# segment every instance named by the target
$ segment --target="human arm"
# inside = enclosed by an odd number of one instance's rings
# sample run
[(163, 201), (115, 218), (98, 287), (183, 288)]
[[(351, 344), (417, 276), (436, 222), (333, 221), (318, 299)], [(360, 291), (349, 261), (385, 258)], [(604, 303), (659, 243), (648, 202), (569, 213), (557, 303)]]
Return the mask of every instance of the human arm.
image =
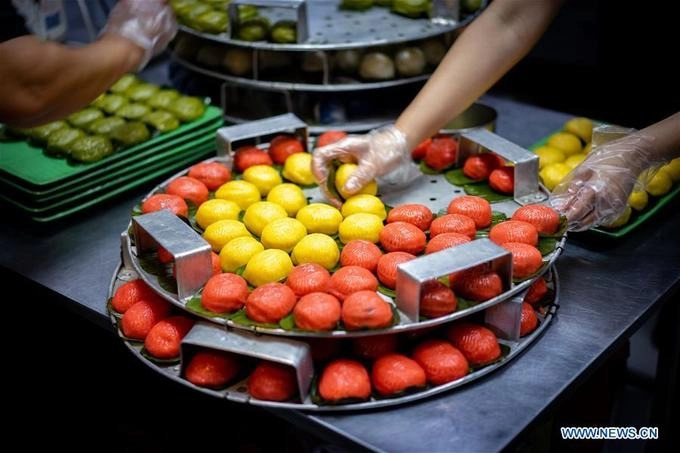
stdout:
[(671, 116), (642, 130), (594, 148), (593, 152), (554, 189), (551, 198), (551, 204), (559, 211), (567, 217), (570, 231), (582, 231), (599, 225), (611, 223), (619, 217), (625, 209), (628, 198), (642, 172), (649, 168), (660, 165), (680, 156), (680, 112)]
[(533, 47), (560, 7), (563, 0), (496, 0), (461, 34), (419, 94), (399, 117), (395, 125), (371, 133), (366, 136), (352, 137), (316, 150), (314, 154), (313, 167), (315, 176), (323, 188), (328, 174), (327, 167), (333, 159), (358, 160), (359, 167), (347, 182), (345, 188), (349, 192), (355, 192), (376, 177), (384, 175), (408, 162), (409, 151), (426, 138), (434, 134), (450, 120), (463, 111), (489, 88)]
[(107, 35), (90, 45), (78, 49), (47, 41), (41, 41), (33, 36), (23, 36), (0, 44), (0, 97), (3, 101), (0, 105), (0, 121), (17, 127), (31, 127), (64, 117), (88, 104), (124, 74), (135, 69), (142, 59), (144, 51), (129, 40), (115, 35)]
[(73, 48), (55, 43), (41, 41), (31, 36), (23, 36), (0, 44), (0, 111), (0, 121), (17, 127), (30, 127), (61, 118), (85, 106), (127, 72), (139, 69), (154, 55), (162, 51), (175, 34), (176, 26), (171, 8), (162, 0), (119, 0), (109, 17), (101, 38), (92, 44), (78, 48)]
[(496, 0), (460, 35), (423, 88), (396, 121), (396, 127), (406, 135), (409, 151), (425, 139), (435, 134), (449, 121), (461, 113), (495, 83), (523, 57), (528, 53), (545, 31), (564, 0)]

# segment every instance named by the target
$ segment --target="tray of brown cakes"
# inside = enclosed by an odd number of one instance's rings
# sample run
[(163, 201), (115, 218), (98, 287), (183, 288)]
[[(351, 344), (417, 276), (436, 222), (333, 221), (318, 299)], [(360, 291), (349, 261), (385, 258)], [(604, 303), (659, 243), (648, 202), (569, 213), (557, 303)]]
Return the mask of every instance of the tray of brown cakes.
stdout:
[(122, 262), (111, 283), (108, 307), (117, 330), (132, 351), (159, 372), (203, 391), (235, 401), (266, 406), (324, 411), (364, 409), (404, 403), (436, 394), (469, 382), (509, 362), (546, 329), (558, 305), (558, 276), (553, 266), (566, 241), (566, 226), (559, 214), (546, 205), (547, 194), (537, 181), (538, 157), (482, 128), (453, 135), (445, 131), (420, 145), (412, 154), (423, 175), (404, 188), (391, 185), (389, 176), (351, 195), (343, 192), (344, 183), (357, 166), (339, 162), (329, 177), (327, 189), (345, 201), (339, 209), (327, 202), (311, 173), (311, 150), (347, 135), (336, 130), (311, 140), (305, 124), (290, 114), (218, 130), (216, 157), (195, 165), (160, 184), (133, 208), (130, 226), (121, 236)]

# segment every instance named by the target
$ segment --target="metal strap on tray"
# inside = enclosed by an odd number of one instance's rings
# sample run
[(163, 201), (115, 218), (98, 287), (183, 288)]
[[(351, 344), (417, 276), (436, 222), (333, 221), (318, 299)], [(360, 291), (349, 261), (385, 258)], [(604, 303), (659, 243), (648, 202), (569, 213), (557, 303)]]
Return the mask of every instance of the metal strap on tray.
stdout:
[(151, 213), (132, 217), (133, 232), (138, 255), (153, 249), (158, 244), (168, 251), (174, 259), (178, 294), (179, 300), (187, 300), (195, 294), (205, 284), (212, 274), (211, 255), (211, 246), (188, 225), (169, 210), (161, 210)]
[(307, 6), (306, 0), (232, 0), (228, 6), (229, 22), (228, 33), (232, 39), (239, 39), (234, 35), (234, 31), (238, 29), (239, 23), (239, 5), (251, 5), (259, 7), (268, 7), (293, 9), (296, 15), (296, 36), (298, 44), (306, 42), (309, 37), (309, 30)]
[[(200, 347), (223, 351), (239, 355), (251, 357), (278, 363), (289, 366), (295, 369), (298, 391), (302, 401), (307, 396), (314, 373), (313, 364), (309, 345), (303, 342), (279, 337), (258, 335), (241, 331), (226, 330), (215, 325), (199, 321), (191, 330), (181, 342), (181, 372), (183, 376), (187, 363), (191, 356), (192, 348)], [(251, 397), (245, 392), (237, 394), (230, 393), (230, 399), (241, 399), (245, 402)]]
[(451, 248), (425, 255), (401, 264), (397, 267), (396, 301), (398, 308), (409, 318), (410, 322), (418, 322), (423, 285), (428, 282), (443, 277), (447, 277), (452, 273), (468, 269), (484, 263), (490, 263), (491, 269), (498, 273), (503, 283), (503, 290), (507, 291), (512, 285), (512, 258), (509, 251), (500, 247), (488, 239), (483, 238)]
[(459, 147), (457, 155), (457, 167), (461, 166), (469, 156), (480, 153), (484, 149), (496, 154), (514, 164), (514, 192), (513, 196), (516, 202), (522, 205), (538, 203), (546, 199), (547, 195), (540, 190), (538, 180), (538, 169), (539, 161), (538, 156), (511, 142), (485, 129), (479, 128), (462, 133), (459, 140)]
[(256, 138), (281, 132), (292, 132), (304, 144), (308, 144), (308, 133), (307, 124), (292, 113), (288, 113), (242, 124), (220, 128), (217, 131), (216, 147), (218, 156), (231, 156), (233, 151), (232, 144), (237, 141)]

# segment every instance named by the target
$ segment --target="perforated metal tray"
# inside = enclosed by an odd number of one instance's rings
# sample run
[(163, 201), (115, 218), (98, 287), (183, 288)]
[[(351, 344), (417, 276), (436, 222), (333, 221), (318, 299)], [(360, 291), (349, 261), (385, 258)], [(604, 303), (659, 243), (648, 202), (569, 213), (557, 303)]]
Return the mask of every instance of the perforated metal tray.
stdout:
[(429, 78), (431, 74), (426, 74), (410, 77), (397, 78), (380, 82), (334, 83), (320, 84), (275, 81), (261, 80), (234, 76), (199, 66), (173, 54), (171, 58), (181, 65), (195, 72), (218, 79), (223, 80), (233, 85), (251, 88), (270, 90), (316, 92), (333, 92), (354, 91), (373, 90), (394, 87), (421, 82)]
[[(253, 398), (247, 393), (246, 378), (230, 385), (226, 389), (215, 390), (199, 387), (182, 378), (184, 363), (180, 362), (164, 364), (151, 360), (142, 353), (143, 343), (123, 340), (128, 349), (145, 364), (159, 373), (174, 381), (206, 394), (234, 402), (269, 408), (301, 410), (319, 412), (350, 411), (368, 410), (400, 405), (431, 397), (447, 392), (478, 379), (493, 372), (507, 364), (540, 337), (555, 316), (559, 305), (560, 288), (558, 274), (553, 266), (547, 274), (547, 282), (553, 300), (541, 305), (548, 307), (544, 315), (538, 314), (539, 325), (534, 332), (517, 340), (509, 340), (499, 339), (499, 344), (510, 350), (500, 361), (476, 370), (459, 379), (443, 385), (428, 387), (424, 390), (393, 398), (372, 398), (364, 402), (332, 405), (320, 405), (313, 402), (309, 394), (305, 392), (305, 396), (297, 401), (279, 402), (266, 401)], [(303, 339), (299, 341), (240, 333), (231, 329), (212, 324), (198, 323), (186, 337), (182, 345), (183, 357), (188, 348), (199, 346), (250, 356), (279, 363), (284, 363), (294, 367), (298, 378), (298, 388), (303, 389), (315, 384), (309, 372), (310, 357)], [(139, 277), (133, 269), (121, 263), (113, 276), (109, 289), (109, 300), (120, 285)], [(110, 318), (117, 331), (120, 315), (110, 312)], [(258, 337), (264, 344), (249, 351), (243, 349), (248, 345), (258, 342)], [(234, 342), (226, 337), (235, 335)], [(285, 348), (279, 348), (281, 342)], [(291, 350), (298, 353), (291, 355)], [(487, 323), (490, 318), (487, 312)]]
[[(307, 15), (308, 21), (307, 30), (308, 38), (306, 42), (293, 44), (280, 44), (261, 41), (252, 42), (229, 38), (229, 33), (215, 34), (203, 33), (188, 27), (180, 25), (182, 31), (207, 40), (256, 49), (288, 51), (332, 50), (380, 46), (429, 38), (456, 30), (468, 24), (486, 7), (487, 1), (483, 0), (481, 9), (461, 20), (412, 19), (391, 13), (388, 8), (374, 7), (366, 11), (346, 11), (338, 9), (339, 2), (335, 0), (308, 0), (307, 5)], [(289, 9), (279, 8), (261, 12), (263, 16), (268, 16), (272, 23), (284, 19), (296, 19)]]
[[(442, 317), (419, 321), (411, 318), (404, 312), (397, 310), (399, 321), (396, 325), (383, 329), (352, 331), (338, 330), (327, 332), (310, 332), (241, 324), (225, 317), (203, 316), (206, 320), (226, 326), (265, 334), (295, 337), (356, 337), (410, 331), (440, 325), (507, 301), (524, 291), (550, 267), (562, 252), (566, 239), (566, 235), (556, 242), (554, 250), (544, 257), (544, 264), (539, 272), (518, 284), (513, 285), (500, 295), (492, 299)], [(435, 213), (446, 209), (451, 199), (464, 194), (463, 189), (450, 184), (443, 175), (423, 175), (409, 186), (380, 195), (386, 204), (392, 206), (408, 203), (420, 203), (426, 205)], [(302, 122), (291, 114), (242, 125), (225, 128), (218, 131), (218, 153), (231, 151), (231, 141), (241, 138), (250, 138), (288, 130), (297, 130), (303, 138), (307, 136)], [(468, 154), (474, 146), (487, 145), (514, 163), (520, 176), (527, 167), (537, 166), (537, 157), (483, 129), (466, 132), (461, 140), (461, 148)], [(122, 246), (123, 252), (141, 278), (158, 293), (175, 305), (185, 310), (189, 299), (168, 291), (162, 287), (156, 276), (146, 271), (138, 258), (136, 247), (124, 233)], [(493, 210), (504, 213), (508, 218), (523, 203), (537, 201), (536, 197), (545, 196), (544, 190), (538, 184), (534, 173), (534, 181), (522, 181), (516, 184), (515, 199), (492, 204)], [(324, 198), (319, 188), (305, 189), (305, 194), (311, 202), (323, 202)], [(156, 187), (147, 196), (162, 191), (171, 180), (185, 174), (186, 170), (175, 175)], [(476, 257), (465, 264), (470, 268), (480, 262)], [(199, 235), (187, 226), (187, 234)], [(411, 263), (417, 264), (418, 258)], [(474, 241), (468, 245), (474, 247)]]

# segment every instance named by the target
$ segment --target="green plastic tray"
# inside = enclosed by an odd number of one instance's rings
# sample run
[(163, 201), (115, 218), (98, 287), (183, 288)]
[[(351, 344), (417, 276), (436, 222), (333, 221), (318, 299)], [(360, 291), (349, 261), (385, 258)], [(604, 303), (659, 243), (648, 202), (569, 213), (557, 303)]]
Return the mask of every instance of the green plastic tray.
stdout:
[(82, 210), (97, 203), (107, 200), (127, 190), (131, 189), (162, 175), (169, 173), (214, 154), (214, 143), (210, 142), (202, 148), (195, 149), (191, 154), (172, 158), (170, 162), (164, 162), (152, 166), (148, 166), (135, 172), (125, 175), (70, 198), (62, 200), (46, 207), (37, 208), (23, 204), (0, 193), (0, 198), (32, 217), (35, 221), (46, 222), (58, 219)]
[(103, 185), (115, 180), (119, 180), (124, 177), (143, 169), (147, 169), (153, 166), (160, 165), (164, 163), (171, 163), (183, 157), (195, 154), (196, 150), (201, 150), (214, 144), (214, 140), (211, 135), (206, 135), (201, 141), (194, 141), (172, 149), (169, 153), (161, 152), (153, 154), (146, 158), (142, 159), (113, 172), (108, 173), (98, 178), (93, 179), (84, 184), (72, 186), (66, 190), (57, 192), (44, 197), (26, 197), (19, 193), (8, 188), (5, 196), (12, 197), (16, 202), (35, 209), (42, 209), (47, 207), (51, 207), (65, 199), (69, 199), (80, 194), (87, 193)]
[(16, 178), (21, 185), (27, 183), (34, 186), (38, 189), (44, 189), (48, 186), (59, 184), (67, 180), (102, 167), (107, 166), (114, 162), (134, 156), (141, 151), (160, 146), (172, 139), (180, 136), (214, 121), (222, 118), (222, 112), (219, 108), (208, 106), (203, 116), (195, 121), (183, 125), (173, 131), (159, 135), (144, 143), (120, 151), (100, 161), (88, 164), (72, 163), (64, 159), (55, 158), (45, 155), (42, 148), (33, 146), (26, 141), (0, 142), (0, 173), (6, 178)]
[[(661, 209), (680, 193), (680, 183), (674, 183), (674, 185), (668, 193), (660, 197), (654, 197), (649, 194), (649, 201), (647, 206), (643, 211), (639, 213), (634, 210), (628, 223), (620, 228), (612, 229), (608, 229), (600, 227), (591, 228), (588, 232), (599, 236), (617, 239), (626, 235), (644, 223), (657, 212)], [(550, 136), (548, 136), (530, 146), (529, 148), (532, 152), (537, 148), (546, 144)]]
[(36, 199), (57, 195), (68, 189), (88, 184), (111, 173), (127, 168), (132, 164), (141, 160), (158, 154), (169, 155), (173, 153), (175, 148), (204, 140), (206, 136), (214, 137), (215, 131), (221, 127), (223, 122), (219, 119), (198, 129), (189, 131), (185, 134), (158, 145), (159, 147), (144, 149), (125, 159), (114, 162), (109, 162), (109, 165), (103, 166), (82, 174), (75, 178), (70, 178), (57, 185), (52, 185), (36, 190), (34, 186), (27, 187), (24, 182), (6, 178), (0, 175), (0, 184), (15, 189), (20, 196)]

